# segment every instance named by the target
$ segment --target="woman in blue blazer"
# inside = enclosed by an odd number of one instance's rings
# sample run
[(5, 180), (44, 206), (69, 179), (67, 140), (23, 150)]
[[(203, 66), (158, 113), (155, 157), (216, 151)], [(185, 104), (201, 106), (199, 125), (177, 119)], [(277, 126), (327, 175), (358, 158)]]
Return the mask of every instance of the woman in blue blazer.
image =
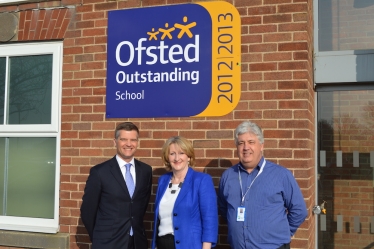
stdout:
[(218, 213), (217, 208), (216, 193), (211, 176), (207, 174), (195, 171), (191, 168), (195, 162), (195, 156), (192, 144), (186, 139), (179, 136), (168, 138), (162, 149), (162, 159), (167, 169), (172, 171), (160, 177), (158, 182), (158, 186), (155, 203), (155, 209), (152, 249), (208, 249), (216, 245), (218, 234)]

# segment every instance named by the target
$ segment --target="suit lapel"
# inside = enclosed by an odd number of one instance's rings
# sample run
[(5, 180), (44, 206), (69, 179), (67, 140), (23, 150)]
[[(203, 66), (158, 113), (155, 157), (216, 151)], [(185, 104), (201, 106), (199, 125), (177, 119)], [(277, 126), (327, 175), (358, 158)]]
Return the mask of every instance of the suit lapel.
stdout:
[(126, 194), (130, 197), (125, 180), (124, 179), (124, 178), (117, 161), (115, 156), (110, 162), (110, 170), (112, 174), (115, 179), (123, 189)]
[(158, 184), (158, 189), (157, 198), (155, 202), (157, 208), (158, 208), (160, 200), (161, 200), (165, 193), (167, 189), (172, 176), (172, 173), (170, 172), (166, 174), (165, 177), (161, 177), (161, 179)]
[(170, 172), (168, 173), (167, 173), (165, 177), (162, 178), (159, 184), (159, 188), (161, 192), (160, 193), (160, 199), (162, 198), (166, 191), (168, 187), (170, 181), (172, 177), (172, 173)]
[(145, 182), (144, 176), (144, 172), (143, 172), (141, 163), (138, 160), (134, 159), (135, 167), (135, 173), (136, 177), (135, 188), (133, 195), (133, 198), (137, 193), (141, 185), (141, 184)]
[(174, 208), (178, 206), (185, 197), (190, 190), (191, 192), (192, 186), (191, 188), (192, 182), (194, 171), (193, 169), (189, 167), (188, 170), (187, 174), (183, 183), (182, 187), (178, 196), (176, 200)]

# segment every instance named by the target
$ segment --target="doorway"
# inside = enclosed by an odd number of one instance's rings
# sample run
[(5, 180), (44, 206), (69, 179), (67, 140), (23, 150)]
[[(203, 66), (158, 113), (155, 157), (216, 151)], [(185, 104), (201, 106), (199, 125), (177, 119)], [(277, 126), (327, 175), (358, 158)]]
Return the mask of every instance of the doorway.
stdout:
[(317, 237), (318, 249), (374, 249), (374, 90), (368, 89), (355, 89), (351, 86), (344, 89), (328, 88), (317, 90), (317, 114), (318, 126), (317, 130), (318, 142), (318, 166), (317, 171), (318, 205), (322, 204), (322, 211), (318, 216)]

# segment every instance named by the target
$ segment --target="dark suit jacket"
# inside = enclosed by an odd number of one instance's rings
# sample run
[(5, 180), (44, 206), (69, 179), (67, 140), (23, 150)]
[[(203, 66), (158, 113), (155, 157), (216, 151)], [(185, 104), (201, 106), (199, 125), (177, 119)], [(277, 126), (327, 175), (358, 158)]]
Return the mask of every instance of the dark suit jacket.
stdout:
[(81, 209), (81, 217), (92, 242), (92, 249), (126, 249), (128, 244), (130, 227), (132, 226), (135, 245), (136, 249), (148, 249), (148, 244), (143, 223), (143, 218), (147, 208), (151, 192), (152, 180), (152, 167), (135, 159), (136, 181), (136, 185), (132, 199), (127, 189), (127, 186), (115, 156), (113, 158), (91, 168), (85, 187)]

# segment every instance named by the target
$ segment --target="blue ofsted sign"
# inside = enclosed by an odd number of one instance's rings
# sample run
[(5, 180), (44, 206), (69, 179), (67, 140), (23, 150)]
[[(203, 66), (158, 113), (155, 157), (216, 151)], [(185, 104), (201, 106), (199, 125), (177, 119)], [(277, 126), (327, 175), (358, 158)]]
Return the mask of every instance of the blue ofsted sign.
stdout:
[[(234, 109), (240, 98), (240, 20), (238, 13), (234, 7), (235, 15), (227, 10), (220, 14), (214, 13), (216, 21), (212, 19), (212, 13), (219, 10), (212, 4), (233, 6), (225, 2), (210, 2), (199, 4), (186, 4), (110, 11), (108, 19), (107, 70), (106, 118), (159, 117), (221, 116)], [(217, 34), (217, 27), (213, 30), (217, 21), (221, 27), (219, 40)], [(239, 36), (235, 38), (237, 29)]]

